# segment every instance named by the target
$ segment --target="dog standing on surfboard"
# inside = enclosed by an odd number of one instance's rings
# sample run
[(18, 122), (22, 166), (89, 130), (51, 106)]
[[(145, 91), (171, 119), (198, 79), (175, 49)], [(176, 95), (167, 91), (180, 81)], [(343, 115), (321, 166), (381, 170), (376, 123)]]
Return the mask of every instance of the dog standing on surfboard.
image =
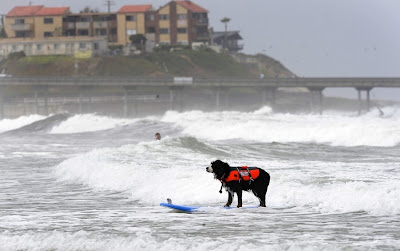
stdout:
[(228, 207), (232, 204), (234, 193), (236, 193), (238, 197), (238, 203), (237, 207), (242, 207), (242, 191), (252, 191), (255, 196), (259, 199), (261, 208), (266, 206), (265, 199), (267, 191), (270, 181), (270, 175), (264, 170), (260, 168), (256, 167), (249, 167), (245, 166), (239, 167), (232, 167), (227, 163), (220, 160), (212, 161), (210, 166), (206, 168), (206, 171), (214, 174), (214, 178), (219, 180), (222, 183), (220, 193), (222, 193), (222, 186), (228, 191), (228, 200), (225, 206)]

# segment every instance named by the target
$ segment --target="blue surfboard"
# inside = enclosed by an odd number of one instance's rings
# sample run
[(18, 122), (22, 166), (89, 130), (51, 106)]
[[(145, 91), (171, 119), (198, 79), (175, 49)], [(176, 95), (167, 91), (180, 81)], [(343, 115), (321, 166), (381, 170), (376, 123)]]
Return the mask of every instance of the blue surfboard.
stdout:
[(187, 212), (193, 212), (199, 209), (201, 207), (199, 206), (188, 206), (180, 205), (165, 203), (160, 203), (160, 206), (162, 206), (173, 209), (180, 211)]
[[(169, 208), (179, 211), (184, 212), (203, 212), (208, 211), (211, 209), (233, 209), (237, 207), (232, 207), (214, 206), (191, 206), (179, 205), (173, 204), (169, 202), (170, 203), (160, 203), (160, 207), (161, 206)], [(244, 206), (243, 209), (252, 208), (258, 208), (258, 206)]]

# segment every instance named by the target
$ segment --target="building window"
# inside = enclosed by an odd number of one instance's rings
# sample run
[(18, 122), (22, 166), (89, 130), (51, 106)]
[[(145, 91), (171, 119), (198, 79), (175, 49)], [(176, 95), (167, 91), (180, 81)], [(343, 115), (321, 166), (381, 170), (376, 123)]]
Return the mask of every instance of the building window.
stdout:
[(17, 51), (18, 47), (17, 45), (12, 45), (12, 51)]
[(41, 51), (43, 47), (42, 44), (37, 44), (36, 47), (36, 49), (40, 51), (40, 49)]
[(185, 28), (179, 28), (178, 27), (177, 32), (182, 34), (183, 33), (187, 33), (187, 29)]
[(115, 35), (117, 34), (117, 29), (115, 28), (111, 28), (110, 33), (110, 34)]
[(149, 33), (155, 33), (155, 27), (148, 27), (146, 32)]
[(60, 44), (54, 44), (54, 49), (56, 50), (60, 49)]
[(25, 20), (23, 19), (15, 19), (15, 24), (25, 24)]
[(127, 29), (126, 32), (127, 35), (136, 35), (137, 34), (136, 29)]
[(187, 15), (185, 14), (178, 14), (177, 17), (178, 20), (186, 20), (187, 19)]
[(76, 35), (75, 30), (69, 30), (65, 31), (65, 36), (75, 36)]
[(89, 34), (89, 30), (85, 29), (83, 30), (78, 30), (78, 36), (88, 36)]
[(126, 21), (136, 21), (136, 15), (127, 15), (126, 17)]
[(146, 13), (146, 20), (149, 21), (154, 21), (155, 17), (153, 13)]
[(44, 32), (44, 36), (45, 38), (49, 37), (53, 37), (53, 33), (51, 32)]
[(53, 24), (53, 18), (44, 18), (44, 24)]
[(17, 38), (27, 37), (30, 35), (26, 32), (20, 31), (16, 31), (15, 33)]
[(82, 42), (79, 43), (79, 48), (81, 49), (85, 49), (86, 47), (86, 43)]
[(93, 42), (93, 46), (94, 50), (99, 50), (99, 43), (95, 42), (94, 44)]
[(80, 17), (80, 22), (90, 22), (91, 20), (91, 18), (89, 17)]
[(107, 29), (96, 29), (96, 36), (106, 36), (107, 34)]
[(167, 14), (160, 14), (159, 17), (160, 20), (168, 20), (169, 19), (169, 15)]
[(159, 32), (160, 30), (160, 34), (169, 34), (169, 29), (167, 28), (160, 28)]

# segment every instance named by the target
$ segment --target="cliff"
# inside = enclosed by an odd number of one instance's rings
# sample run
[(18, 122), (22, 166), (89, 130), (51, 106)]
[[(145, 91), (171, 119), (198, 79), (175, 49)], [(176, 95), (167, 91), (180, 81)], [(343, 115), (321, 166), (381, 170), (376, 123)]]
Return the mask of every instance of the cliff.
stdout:
[(220, 54), (210, 50), (181, 50), (172, 52), (162, 51), (127, 57), (123, 56), (110, 56), (96, 57), (85, 59), (77, 59), (67, 56), (38, 56), (26, 57), (22, 55), (18, 56), (12, 56), (0, 63), (0, 71), (7, 68), (7, 73), (13, 76), (29, 77), (40, 76), (116, 76), (131, 77), (183, 76), (206, 77), (259, 77), (260, 73), (263, 73), (265, 77), (286, 77), (294, 75), (277, 61), (263, 55), (251, 56), (253, 55), (238, 54), (233, 56), (226, 54)]

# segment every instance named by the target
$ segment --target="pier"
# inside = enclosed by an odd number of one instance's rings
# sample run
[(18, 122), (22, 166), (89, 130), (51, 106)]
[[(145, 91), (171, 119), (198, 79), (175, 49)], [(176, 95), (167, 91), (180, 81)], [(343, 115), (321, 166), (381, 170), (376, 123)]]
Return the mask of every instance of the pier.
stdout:
[[(99, 89), (119, 88), (122, 92), (121, 101), (122, 114), (127, 117), (129, 113), (129, 96), (142, 92), (145, 90), (149, 93), (157, 94), (161, 91), (169, 93), (169, 105), (170, 109), (177, 109), (177, 107), (182, 107), (182, 94), (184, 90), (208, 90), (215, 98), (215, 109), (219, 110), (222, 105), (228, 108), (229, 104), (229, 95), (230, 91), (236, 88), (241, 88), (252, 89), (256, 94), (260, 96), (260, 105), (268, 104), (274, 107), (276, 96), (276, 92), (278, 88), (304, 88), (308, 89), (310, 93), (311, 106), (312, 111), (322, 114), (323, 110), (323, 95), (322, 93), (325, 88), (356, 88), (358, 95), (358, 100), (359, 104), (358, 111), (360, 115), (363, 110), (369, 110), (371, 106), (370, 91), (374, 88), (400, 88), (400, 78), (266, 78), (262, 79), (250, 78), (243, 79), (237, 78), (134, 78), (108, 77), (31, 77), (27, 78), (15, 77), (2, 77), (0, 80), (0, 119), (4, 118), (4, 105), (7, 98), (6, 89), (26, 88), (24, 96), (28, 95), (34, 100), (35, 112), (39, 114), (39, 98), (43, 100), (44, 114), (49, 114), (48, 107), (49, 89), (58, 90), (61, 94), (65, 88), (74, 88), (79, 104), (79, 112), (83, 112), (83, 99), (89, 100), (89, 105), (95, 97), (94, 90)], [(362, 99), (362, 92), (366, 92), (366, 101)]]

